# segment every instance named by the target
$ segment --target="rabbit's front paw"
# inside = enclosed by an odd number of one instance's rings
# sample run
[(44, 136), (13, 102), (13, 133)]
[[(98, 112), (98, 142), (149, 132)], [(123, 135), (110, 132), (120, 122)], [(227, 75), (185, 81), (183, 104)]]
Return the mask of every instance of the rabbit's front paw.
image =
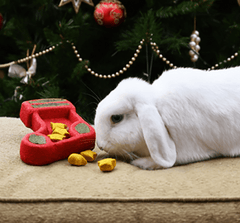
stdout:
[(154, 162), (152, 158), (150, 157), (146, 157), (144, 158), (140, 158), (132, 161), (131, 164), (138, 167), (142, 169), (149, 170), (161, 169), (162, 167)]

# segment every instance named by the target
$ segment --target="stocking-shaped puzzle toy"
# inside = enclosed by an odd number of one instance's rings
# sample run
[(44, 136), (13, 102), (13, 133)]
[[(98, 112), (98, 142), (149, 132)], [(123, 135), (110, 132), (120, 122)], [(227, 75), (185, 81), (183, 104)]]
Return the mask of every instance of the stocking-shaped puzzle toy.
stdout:
[[(84, 150), (92, 150), (95, 145), (95, 132), (94, 128), (81, 118), (76, 112), (76, 110), (72, 103), (64, 99), (41, 99), (22, 102), (20, 113), (20, 118), (26, 127), (30, 128), (35, 132), (27, 134), (22, 140), (20, 147), (20, 157), (24, 163), (35, 165), (44, 165), (52, 163), (56, 161), (68, 158), (69, 155), (73, 153), (79, 153)], [(55, 140), (51, 135), (53, 132), (53, 126), (59, 124), (66, 127), (66, 130), (61, 130), (62, 133), (64, 131), (68, 133), (60, 139)], [(56, 133), (59, 134), (60, 131)]]

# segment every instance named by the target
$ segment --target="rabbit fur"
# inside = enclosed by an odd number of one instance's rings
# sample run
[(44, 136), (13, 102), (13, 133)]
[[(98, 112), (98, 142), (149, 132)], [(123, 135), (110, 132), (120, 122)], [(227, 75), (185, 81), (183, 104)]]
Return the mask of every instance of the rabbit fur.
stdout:
[[(176, 165), (199, 161), (222, 156), (234, 157), (240, 155), (240, 67), (208, 71), (190, 68), (179, 68), (165, 71), (152, 85), (138, 78), (129, 78), (121, 81), (117, 87), (99, 103), (96, 112), (95, 120), (96, 140), (98, 146), (110, 154), (119, 155), (128, 155), (133, 159), (130, 163), (144, 169), (153, 169), (168, 168)], [(115, 123), (112, 119), (112, 115), (122, 115), (123, 119), (119, 122)]]

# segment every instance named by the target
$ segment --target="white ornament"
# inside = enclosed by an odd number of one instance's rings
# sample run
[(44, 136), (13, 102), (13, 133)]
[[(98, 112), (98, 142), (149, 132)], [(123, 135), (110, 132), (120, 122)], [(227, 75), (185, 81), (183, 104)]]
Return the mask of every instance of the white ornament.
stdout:
[(189, 44), (190, 47), (193, 48), (197, 45), (196, 44), (194, 41), (191, 41)]
[[(190, 37), (191, 41), (190, 40), (189, 45), (192, 50), (189, 51), (189, 55), (191, 56), (191, 60), (192, 62), (196, 62), (198, 59), (198, 55), (195, 53), (199, 51), (200, 51), (200, 48), (199, 43), (201, 40), (199, 36), (199, 32), (196, 30), (194, 30), (191, 35)], [(193, 51), (197, 51), (195, 52)]]
[(197, 37), (197, 35), (195, 34), (193, 34), (190, 36), (191, 40), (191, 41), (195, 41), (195, 40)]
[(197, 35), (198, 37), (199, 35), (199, 33), (196, 29), (193, 33)]
[(30, 78), (34, 75), (35, 75), (37, 66), (37, 62), (36, 58), (32, 58), (32, 64), (28, 70), (27, 72), (22, 66), (21, 66), (17, 64), (14, 64), (10, 66), (8, 72), (8, 76), (14, 78), (22, 78), (20, 82), (26, 84), (28, 84)]
[(200, 46), (198, 45), (197, 46), (196, 44), (195, 49), (197, 52), (200, 50)]
[(192, 58), (191, 56), (191, 61), (194, 62), (196, 62), (198, 60), (198, 56), (195, 54)]
[(200, 37), (196, 37), (195, 41), (197, 44), (201, 41)]
[(189, 54), (191, 57), (195, 55), (194, 51), (192, 49), (191, 51), (190, 49)]

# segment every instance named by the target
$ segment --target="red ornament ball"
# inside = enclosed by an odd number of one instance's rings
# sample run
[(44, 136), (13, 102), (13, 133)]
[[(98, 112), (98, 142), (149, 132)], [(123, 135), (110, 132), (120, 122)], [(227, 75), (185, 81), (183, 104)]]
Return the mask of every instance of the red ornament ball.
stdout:
[(3, 25), (3, 17), (1, 13), (0, 14), (0, 31), (2, 29)]
[(114, 0), (103, 0), (98, 4), (96, 5), (94, 13), (94, 18), (97, 23), (102, 26), (104, 26), (108, 28), (120, 26), (119, 25), (125, 20), (126, 16), (126, 10), (124, 6), (120, 1)]

